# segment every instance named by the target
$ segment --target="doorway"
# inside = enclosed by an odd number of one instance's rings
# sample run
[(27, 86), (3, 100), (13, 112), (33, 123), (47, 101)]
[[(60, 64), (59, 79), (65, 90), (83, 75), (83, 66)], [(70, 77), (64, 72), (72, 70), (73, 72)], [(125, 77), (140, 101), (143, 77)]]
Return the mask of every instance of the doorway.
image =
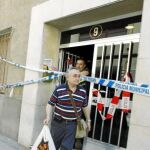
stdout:
[[(94, 48), (94, 44), (89, 45), (72, 47), (68, 47), (61, 49), (60, 50), (60, 59), (59, 70), (63, 72), (65, 72), (71, 67), (75, 67), (76, 61), (80, 58), (85, 60), (87, 66), (86, 66), (89, 70), (91, 76), (92, 65), (93, 59)], [(62, 78), (61, 83), (65, 82), (65, 80), (66, 79)]]
[[(59, 65), (60, 67), (60, 71), (65, 71), (70, 66), (66, 63), (68, 59), (72, 60), (72, 64), (74, 65), (78, 57), (84, 57), (88, 62), (88, 66), (91, 71), (91, 76), (94, 77), (108, 79), (117, 80), (121, 80), (121, 79), (127, 71), (132, 75), (132, 79), (134, 82), (138, 52), (139, 38), (139, 34), (133, 34), (131, 35), (127, 35), (109, 38), (106, 38), (97, 40), (93, 40), (84, 42), (80, 42), (61, 45), (60, 56), (61, 60)], [(112, 145), (120, 147), (126, 148), (127, 144), (129, 125), (130, 127), (130, 119), (132, 99), (133, 95), (131, 93), (130, 102), (130, 111), (126, 113), (122, 111), (122, 104), (121, 106), (122, 100), (120, 95), (119, 105), (118, 105), (114, 115), (111, 119), (107, 120), (103, 120), (100, 115), (97, 109), (97, 99), (93, 95), (92, 90), (95, 89), (101, 91), (101, 97), (104, 101), (104, 108), (102, 114), (105, 116), (108, 110), (111, 100), (114, 96), (115, 90), (107, 87), (98, 85), (99, 84), (90, 83), (90, 88), (88, 104), (91, 109), (92, 129), (88, 135), (88, 137), (84, 143), (84, 150), (86, 146), (87, 148), (91, 140), (92, 140), (93, 146), (97, 146), (93, 142), (98, 143), (105, 143), (107, 146)]]

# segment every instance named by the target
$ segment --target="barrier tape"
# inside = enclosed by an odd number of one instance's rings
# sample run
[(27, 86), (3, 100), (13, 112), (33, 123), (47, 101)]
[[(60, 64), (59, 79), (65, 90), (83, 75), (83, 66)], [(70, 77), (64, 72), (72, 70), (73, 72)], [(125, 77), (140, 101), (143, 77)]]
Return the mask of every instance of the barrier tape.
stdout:
[(33, 71), (44, 73), (51, 73), (63, 75), (66, 74), (64, 72), (60, 72), (52, 70), (53, 71), (49, 70), (46, 70), (34, 68), (29, 67), (22, 65), (19, 64), (5, 59), (6, 58), (2, 58), (0, 55), (0, 60), (15, 66), (21, 68)]
[[(122, 92), (122, 100), (124, 105), (124, 109), (122, 109), (122, 111), (127, 113), (129, 110), (128, 109), (131, 97), (131, 92), (123, 91)], [(129, 82), (133, 82), (131, 73), (126, 73), (124, 77), (124, 80), (122, 81)]]
[(150, 96), (150, 87), (149, 87), (150, 85), (148, 84), (138, 84), (130, 82), (125, 82), (113, 80), (107, 79), (99, 78), (84, 76), (82, 77), (81, 78), (81, 79), (86, 81), (91, 82), (98, 84), (100, 84), (102, 86), (106, 86), (110, 88), (112, 88), (123, 91), (127, 91), (132, 93), (148, 96)]
[[(138, 84), (129, 82), (125, 82), (112, 80), (100, 78), (91, 77), (85, 76), (81, 76), (81, 80), (85, 80), (86, 81), (91, 82), (102, 85), (102, 86), (106, 86), (110, 88), (114, 88), (120, 90), (122, 90), (137, 94), (148, 96), (150, 96), (150, 84)], [(26, 69), (33, 71), (35, 71), (44, 73), (48, 72), (46, 73), (53, 73), (58, 75), (62, 75), (66, 74), (64, 72), (52, 71), (39, 69), (27, 67), (7, 60), (1, 57), (0, 56), (0, 60), (4, 61), (8, 63), (16, 66), (17, 67), (23, 68)]]
[[(102, 106), (108, 108), (112, 100), (112, 98), (107, 98), (101, 97), (101, 101), (102, 101), (104, 105)], [(119, 110), (125, 109), (125, 107), (122, 100), (123, 99), (119, 99), (119, 102), (117, 106), (117, 109), (121, 109)], [(92, 99), (92, 105), (98, 107), (97, 105), (99, 104), (97, 104), (99, 99), (98, 98), (97, 96), (93, 96)], [(128, 107), (127, 107), (129, 111), (131, 110), (132, 106), (132, 101), (130, 101)]]
[(37, 79), (25, 81), (22, 81), (17, 83), (2, 85), (0, 85), (0, 89), (11, 88), (18, 87), (22, 87), (22, 86), (31, 84), (40, 83), (40, 82), (52, 80), (56, 78), (59, 78), (61, 76), (59, 74), (55, 74), (50, 76), (49, 76)]
[[(120, 103), (122, 104), (121, 107), (122, 111), (128, 113), (130, 109), (129, 107), (130, 105), (130, 99), (131, 93), (126, 91), (116, 90), (115, 91), (114, 95), (110, 102), (109, 103), (108, 111), (107, 112), (105, 116), (105, 112), (103, 112), (105, 105), (106, 105), (105, 102), (106, 100), (107, 102), (108, 98), (102, 98), (101, 95), (101, 91), (96, 89), (93, 89), (93, 95), (96, 96), (97, 96), (97, 109), (102, 119), (103, 120), (110, 119), (114, 117), (115, 112), (118, 107), (119, 102)], [(130, 73), (127, 73), (124, 75), (123, 82), (131, 82), (132, 77)], [(120, 102), (120, 96), (122, 95), (122, 99)], [(121, 93), (122, 91), (122, 94)]]

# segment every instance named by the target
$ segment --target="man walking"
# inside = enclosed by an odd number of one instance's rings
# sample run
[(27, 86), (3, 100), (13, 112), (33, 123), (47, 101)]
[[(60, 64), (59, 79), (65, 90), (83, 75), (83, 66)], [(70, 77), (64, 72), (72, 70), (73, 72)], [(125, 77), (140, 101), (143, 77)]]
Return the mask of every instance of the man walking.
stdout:
[[(77, 69), (73, 68), (66, 73), (67, 84), (63, 84), (56, 88), (47, 104), (46, 111), (46, 118), (44, 121), (45, 124), (48, 124), (49, 121), (51, 121), (51, 134), (55, 144), (56, 150), (60, 149), (61, 150), (72, 150), (75, 138), (76, 129), (77, 123), (77, 117), (74, 108), (72, 104), (71, 99), (72, 98), (75, 103), (77, 110), (78, 117), (82, 115), (82, 109), (85, 116), (87, 124), (88, 129), (89, 131), (91, 127), (90, 124), (90, 116), (87, 105), (87, 98), (86, 91), (82, 88), (84, 87), (79, 86), (80, 77), (80, 73)], [(52, 119), (52, 117), (53, 107), (54, 109), (54, 114)], [(69, 92), (70, 92), (72, 96), (69, 96)]]

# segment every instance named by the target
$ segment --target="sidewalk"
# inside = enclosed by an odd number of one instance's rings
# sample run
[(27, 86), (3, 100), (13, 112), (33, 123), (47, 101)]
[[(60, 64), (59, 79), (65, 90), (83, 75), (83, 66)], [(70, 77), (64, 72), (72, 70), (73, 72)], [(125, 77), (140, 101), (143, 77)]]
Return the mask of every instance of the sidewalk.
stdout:
[(0, 150), (30, 150), (20, 145), (15, 141), (2, 135), (0, 135)]

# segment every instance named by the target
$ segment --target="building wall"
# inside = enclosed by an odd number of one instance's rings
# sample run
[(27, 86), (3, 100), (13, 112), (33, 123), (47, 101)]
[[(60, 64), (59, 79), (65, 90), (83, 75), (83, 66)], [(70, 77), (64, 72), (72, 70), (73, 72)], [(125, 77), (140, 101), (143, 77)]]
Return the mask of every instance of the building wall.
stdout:
[[(128, 150), (149, 150), (150, 148), (150, 141), (149, 143), (150, 135), (150, 110), (149, 108), (150, 104), (150, 100), (149, 96), (135, 95), (134, 96), (133, 107), (132, 111), (131, 118), (129, 133), (128, 145), (127, 146)], [(150, 7), (150, 2), (149, 0), (145, 0), (144, 2), (142, 19), (141, 30), (141, 35), (139, 49), (138, 62), (137, 60), (136, 81), (138, 83), (144, 83), (149, 84), (150, 82), (150, 51), (149, 53), (150, 43), (149, 41), (150, 37), (150, 30), (148, 29), (150, 25), (150, 22), (148, 18), (150, 18), (150, 12), (149, 5)]]
[(19, 123), (20, 119), (21, 103), (21, 99), (12, 98), (2, 95), (0, 95), (0, 133), (5, 135), (16, 140), (17, 140), (18, 136)]
[[(117, 0), (78, 0), (74, 1), (68, 0), (54, 0), (48, 1), (40, 5), (33, 7), (31, 16), (31, 7), (37, 5), (35, 4), (45, 1), (34, 1), (30, 2), (17, 0), (19, 1), (15, 5), (18, 9), (13, 5), (15, 4), (8, 1), (0, 1), (0, 6), (3, 6), (2, 13), (0, 13), (0, 22), (3, 22), (0, 26), (0, 31), (8, 27), (13, 27), (12, 37), (10, 49), (8, 53), (8, 58), (17, 62), (17, 63), (24, 64), (38, 68), (40, 68), (42, 65), (43, 58), (48, 57), (53, 59), (55, 66), (58, 62), (58, 53), (60, 37), (61, 30), (57, 26), (53, 25), (52, 20), (62, 19), (68, 16), (72, 16), (76, 14), (80, 15), (83, 11), (90, 11), (91, 9), (95, 9), (101, 6), (107, 5), (117, 2)], [(15, 126), (19, 127), (19, 134), (18, 139), (19, 143), (28, 146), (33, 143), (35, 139), (39, 133), (42, 126), (42, 122), (45, 115), (45, 104), (47, 103), (48, 97), (52, 92), (55, 87), (55, 82), (54, 84), (44, 83), (40, 84), (36, 84), (27, 86), (24, 87), (23, 92), (22, 104), (19, 104), (18, 105), (18, 111), (21, 105), (21, 115), (18, 116), (19, 112), (14, 112), (16, 118), (20, 117)], [(145, 148), (149, 147), (149, 132), (146, 132), (149, 127), (149, 118), (147, 114), (142, 123), (138, 120), (143, 116), (140, 109), (140, 104), (136, 101), (133, 106), (133, 111), (130, 130), (128, 148), (129, 150), (138, 149), (139, 144), (143, 145), (146, 144)], [(149, 64), (148, 58), (147, 56), (149, 44), (145, 39), (149, 40), (149, 32), (145, 29), (147, 29), (149, 25), (147, 21), (143, 27), (142, 34), (143, 32), (140, 45), (140, 55), (138, 61), (137, 77), (137, 81), (141, 80), (141, 81), (145, 82), (149, 81), (149, 77), (144, 78), (144, 76), (140, 76), (141, 69), (140, 68), (143, 63), (146, 65)], [(11, 66), (8, 66), (8, 72), (7, 81), (14, 82), (24, 79), (24, 71)], [(30, 71), (25, 71), (25, 80), (42, 77), (42, 75), (38, 73), (34, 73)], [(145, 100), (142, 108), (149, 106), (148, 98), (137, 96), (136, 99), (140, 99)], [(22, 89), (20, 90), (15, 89), (15, 97), (22, 97)], [(142, 68), (145, 75), (148, 71), (148, 66)], [(148, 7), (143, 14), (148, 14)], [(116, 9), (116, 15), (120, 12)], [(139, 139), (146, 139), (145, 142)], [(141, 134), (143, 130), (146, 134)], [(148, 0), (145, 6), (148, 6)], [(17, 138), (17, 132), (14, 137)], [(9, 101), (9, 98), (4, 98)], [(32, 21), (30, 23), (30, 16)], [(0, 107), (2, 107), (2, 100)], [(148, 21), (148, 18), (144, 19)], [(20, 125), (18, 124), (20, 119)], [(29, 24), (30, 26), (30, 32), (29, 29)], [(126, 7), (123, 8), (126, 10)], [(136, 127), (136, 130), (133, 128)]]
[[(74, 1), (66, 0), (60, 1), (62, 0), (51, 0), (37, 6), (32, 9), (32, 16), (31, 20), (29, 38), (27, 54), (27, 58), (26, 65), (30, 65), (36, 67), (34, 68), (39, 68), (42, 64), (43, 55), (47, 54), (47, 58), (53, 58), (55, 62), (54, 65), (58, 65), (58, 53), (61, 29), (53, 24), (60, 20), (64, 23), (66, 18), (66, 23), (70, 23), (68, 27), (73, 27), (73, 23), (70, 19), (76, 15), (76, 20), (73, 20), (77, 26), (81, 24), (78, 24), (79, 18), (85, 12), (90, 12), (90, 10), (95, 10), (99, 9), (106, 8), (107, 18), (108, 18), (109, 14), (112, 16), (110, 10), (109, 4), (116, 3), (116, 7), (112, 8), (113, 13), (118, 8), (117, 4), (117, 0), (107, 0), (102, 1), (94, 0), (83, 0), (82, 2), (79, 0)], [(34, 85), (26, 86), (25, 85), (23, 93), (23, 101), (22, 105), (19, 132), (18, 141), (19, 143), (27, 146), (33, 143), (38, 135), (42, 127), (45, 114), (45, 105), (48, 99), (49, 93), (50, 95), (55, 87), (55, 84), (45, 85), (39, 84)], [(32, 78), (38, 78), (42, 75), (38, 73), (32, 73), (26, 70), (25, 73), (25, 80), (29, 80)], [(47, 30), (48, 42), (48, 49), (44, 49), (47, 42), (44, 41), (45, 36), (44, 33), (45, 29)], [(124, 14), (129, 13), (136, 11), (131, 9), (126, 11), (125, 7), (123, 7)], [(114, 17), (115, 16), (120, 14), (120, 9), (114, 13)], [(26, 113), (27, 108), (30, 115)], [(103, 16), (103, 20), (106, 16)], [(49, 91), (48, 88), (52, 88)], [(107, 4), (109, 9), (107, 9)], [(86, 20), (88, 21), (87, 16)], [(99, 20), (102, 18), (98, 18)], [(56, 22), (52, 21), (56, 20)], [(96, 10), (95, 13), (96, 15)], [(84, 23), (86, 22), (81, 22)]]
[[(46, 1), (46, 0), (12, 0), (14, 1), (6, 0), (0, 0), (0, 32), (6, 29), (11, 27), (12, 29), (11, 33), (9, 49), (7, 53), (7, 57), (8, 59), (18, 63), (21, 64), (26, 65), (27, 46), (29, 33), (29, 29), (31, 16), (31, 8), (36, 5)], [(12, 98), (9, 97), (10, 90), (5, 90), (6, 94), (0, 95), (0, 133), (4, 134), (16, 140), (18, 139), (18, 130), (19, 126), (20, 116), (22, 97), (22, 92), (23, 88), (14, 88), (14, 93)], [(23, 69), (19, 69), (13, 66), (9, 65), (7, 65), (7, 74), (6, 79), (8, 83), (15, 83), (19, 81), (23, 81), (24, 79), (24, 71)]]
[[(60, 43), (60, 33), (61, 33), (60, 29), (48, 22), (56, 19), (66, 17), (92, 9), (118, 1), (116, 0), (106, 0), (102, 1), (92, 0), (85, 0), (81, 2), (80, 0), (73, 1), (67, 0), (52, 0), (44, 3), (33, 8), (32, 11), (29, 38), (27, 54), (27, 58), (26, 65), (28, 66), (32, 66), (36, 68), (40, 68), (42, 64), (42, 60), (44, 55), (48, 53), (47, 58), (52, 58), (54, 61), (54, 65), (58, 66), (58, 54)], [(45, 85), (37, 84), (35, 85), (25, 86), (23, 92), (23, 100), (21, 112), (21, 115), (19, 131), (18, 142), (21, 144), (28, 146), (34, 142), (40, 131), (42, 127), (45, 114), (45, 104), (47, 103), (49, 95), (50, 95), (55, 87), (55, 84)], [(36, 72), (32, 73), (26, 69), (25, 74), (25, 80), (29, 80), (33, 78), (38, 78), (42, 75)], [(43, 40), (47, 35), (47, 42)], [(46, 35), (44, 34), (45, 28), (47, 31)], [(30, 114), (29, 116), (26, 112), (27, 109)], [(46, 50), (45, 47), (48, 43), (48, 47)]]
[[(26, 62), (27, 47), (29, 32), (29, 28), (31, 16), (31, 8), (36, 5), (46, 1), (47, 0), (29, 0), (31, 1), (25, 0), (14, 0), (12, 1), (8, 0), (2, 1), (4, 0), (0, 0), (0, 31), (1, 31), (7, 28), (12, 27), (11, 37), (10, 42), (10, 46), (9, 50), (7, 54), (7, 58), (11, 60), (20, 64), (25, 64)], [(11, 82), (15, 83), (15, 82), (24, 80), (24, 70), (8, 65), (7, 66), (7, 73), (6, 80), (9, 84)], [(18, 98), (21, 98), (22, 96), (22, 88), (16, 88), (14, 91), (14, 96)], [(6, 92), (7, 96), (9, 94), (9, 90), (7, 90)]]

